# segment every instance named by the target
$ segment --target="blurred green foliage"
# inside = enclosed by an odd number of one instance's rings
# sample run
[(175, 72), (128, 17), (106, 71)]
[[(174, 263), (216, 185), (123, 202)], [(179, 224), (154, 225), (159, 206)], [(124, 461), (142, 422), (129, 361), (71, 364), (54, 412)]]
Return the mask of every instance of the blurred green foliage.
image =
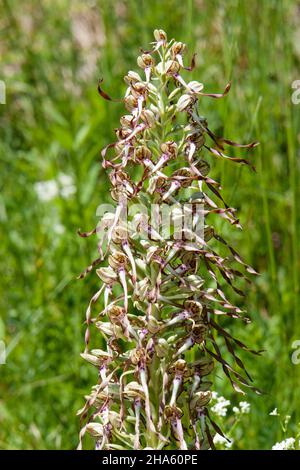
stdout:
[[(0, 449), (70, 449), (76, 446), (79, 427), (76, 411), (83, 405), (83, 397), (96, 378), (95, 371), (81, 360), (80, 352), (83, 348), (83, 324), (86, 305), (97, 287), (97, 279), (92, 275), (79, 282), (75, 278), (97, 255), (96, 239), (79, 239), (76, 233), (78, 228), (87, 230), (96, 226), (96, 205), (109, 200), (107, 177), (101, 168), (99, 150), (113, 139), (113, 132), (122, 113), (122, 104), (106, 103), (96, 93), (97, 78), (103, 77), (105, 88), (112, 96), (120, 97), (126, 88), (122, 78), (127, 70), (135, 68), (140, 46), (147, 48), (154, 28), (163, 28), (170, 36), (188, 44), (190, 58), (193, 51), (197, 51), (197, 67), (190, 76), (204, 82), (207, 91), (219, 91), (230, 78), (233, 86), (229, 96), (219, 101), (201, 100), (200, 109), (216, 132), (238, 141), (258, 139), (262, 144), (248, 155), (257, 167), (257, 174), (226, 162), (215, 161), (214, 177), (221, 179), (225, 197), (238, 211), (245, 230), (240, 232), (222, 224), (223, 234), (261, 274), (248, 291), (247, 307), (253, 323), (246, 327), (236, 322), (231, 325), (234, 334), (253, 347), (267, 349), (262, 358), (242, 355), (256, 383), (266, 394), (258, 398), (251, 393), (247, 398), (253, 408), (239, 430), (239, 440), (233, 445), (239, 449), (269, 449), (280, 437), (280, 429), (268, 414), (274, 407), (291, 416), (291, 426), (295, 428), (299, 419), (300, 399), (299, 389), (300, 367), (291, 363), (292, 341), (300, 338), (299, 309), (299, 116), (300, 107), (291, 103), (292, 82), (299, 78), (300, 44), (300, 5), (297, 1), (279, 0), (227, 0), (148, 1), (142, 0), (28, 0), (22, 3), (16, 0), (0, 0), (0, 79), (5, 81), (7, 89), (7, 105), (0, 105), (0, 152), (1, 170), (0, 216), (1, 232), (0, 337), (7, 345), (7, 364), (0, 366)], [(72, 177), (74, 188), (67, 198), (61, 191), (49, 201), (40, 200), (35, 183), (50, 180), (59, 185), (61, 173)], [(226, 381), (217, 373), (216, 386), (219, 393), (236, 400)]]

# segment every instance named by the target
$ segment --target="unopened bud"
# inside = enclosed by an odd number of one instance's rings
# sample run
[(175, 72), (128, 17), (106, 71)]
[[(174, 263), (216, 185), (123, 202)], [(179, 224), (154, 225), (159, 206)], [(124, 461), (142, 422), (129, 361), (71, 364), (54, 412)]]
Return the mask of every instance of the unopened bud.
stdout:
[(91, 364), (97, 367), (99, 367), (102, 363), (102, 359), (91, 354), (86, 353), (82, 353), (80, 354), (82, 358)]
[(154, 37), (157, 42), (162, 41), (167, 41), (167, 34), (161, 29), (158, 29), (154, 30)]
[(149, 318), (147, 326), (148, 331), (152, 334), (154, 334), (158, 332), (160, 328), (159, 322), (157, 320), (154, 316), (150, 315)]
[(174, 369), (175, 373), (179, 373), (180, 374), (186, 371), (187, 365), (186, 366), (186, 361), (182, 359), (179, 359), (174, 363), (172, 368)]
[(198, 323), (192, 327), (192, 334), (194, 341), (198, 343), (199, 344), (203, 342), (206, 336), (208, 329), (208, 327), (203, 323)]
[(190, 407), (192, 408), (199, 407), (203, 407), (207, 405), (210, 402), (212, 395), (210, 391), (200, 391), (195, 393), (190, 403)]
[(168, 74), (172, 75), (178, 73), (180, 69), (180, 65), (177, 61), (173, 60), (170, 60), (166, 62), (165, 67), (165, 73)]
[(122, 126), (126, 128), (131, 128), (133, 123), (134, 117), (131, 115), (125, 115), (120, 118), (121, 127)]
[(191, 284), (189, 285), (193, 286), (196, 290), (201, 288), (203, 286), (204, 282), (204, 281), (200, 276), (196, 275), (190, 275), (185, 279)]
[(165, 339), (161, 338), (159, 338), (155, 346), (155, 350), (158, 357), (161, 358), (165, 357), (169, 352), (170, 351), (170, 347), (168, 343)]
[(183, 415), (183, 413), (181, 409), (175, 406), (173, 406), (167, 405), (164, 410), (164, 414), (166, 419), (169, 420), (180, 419)]
[(177, 144), (173, 141), (168, 141), (166, 142), (161, 144), (160, 148), (163, 153), (165, 154), (169, 154), (173, 157), (175, 157), (177, 153)]
[(91, 352), (92, 355), (103, 359), (107, 359), (111, 357), (111, 355), (106, 351), (104, 351), (100, 349), (92, 349)]
[(192, 81), (187, 84), (187, 87), (190, 93), (195, 94), (199, 94), (203, 89), (204, 85), (201, 83), (197, 81)]
[(110, 284), (117, 279), (117, 275), (111, 267), (104, 267), (97, 269), (96, 272), (99, 277), (104, 283), (109, 284)]
[(113, 305), (107, 309), (107, 313), (111, 321), (114, 322), (114, 321), (122, 319), (124, 316), (124, 312), (125, 314), (124, 308), (121, 307), (116, 305)]
[(144, 355), (144, 350), (140, 349), (135, 349), (131, 351), (130, 356), (130, 360), (132, 363), (132, 364), (136, 365), (144, 358), (145, 354)]
[(140, 146), (135, 149), (135, 154), (134, 152), (135, 157), (138, 161), (142, 161), (150, 159), (152, 154), (150, 150), (145, 146)]
[(132, 95), (138, 98), (141, 95), (146, 95), (148, 91), (147, 86), (148, 85), (142, 82), (137, 82), (132, 85), (131, 90)]
[(133, 381), (129, 383), (124, 387), (124, 391), (123, 394), (127, 396), (129, 398), (135, 398), (137, 397), (144, 398), (144, 394), (142, 386), (137, 382)]
[(125, 254), (119, 251), (115, 251), (113, 254), (108, 257), (108, 261), (110, 266), (114, 269), (118, 269), (126, 267), (128, 263), (128, 260)]
[(99, 437), (103, 436), (103, 425), (99, 423), (93, 422), (86, 424), (86, 431), (94, 437)]
[(128, 232), (126, 228), (121, 226), (116, 226), (113, 231), (112, 234), (112, 239), (115, 244), (120, 244), (124, 242), (124, 241), (128, 239)]
[(186, 188), (190, 186), (191, 182), (190, 177), (191, 179), (192, 174), (191, 170), (188, 168), (183, 168), (176, 170), (173, 174), (173, 176), (177, 176), (182, 177), (179, 179), (181, 186), (181, 187)]
[(138, 102), (137, 98), (131, 95), (128, 95), (128, 96), (124, 98), (124, 101), (125, 107), (128, 111), (132, 111), (133, 109), (137, 108), (138, 104)]
[(154, 113), (151, 110), (145, 109), (142, 112), (140, 118), (141, 116), (142, 121), (143, 121), (149, 126), (147, 127), (152, 127), (155, 123), (156, 121)]
[(133, 71), (129, 71), (127, 75), (124, 78), (125, 83), (130, 86), (134, 83), (142, 81), (142, 80), (139, 74)]
[(144, 69), (150, 67), (152, 67), (154, 64), (154, 60), (150, 54), (142, 54), (142, 55), (138, 57), (137, 62), (138, 66)]
[(190, 107), (193, 102), (193, 98), (188, 94), (183, 94), (179, 99), (176, 106), (177, 106), (177, 110), (181, 112), (182, 111), (183, 111)]
[(184, 43), (180, 42), (176, 42), (172, 45), (171, 50), (171, 54), (174, 59), (178, 54), (182, 55), (184, 52), (186, 48), (186, 45)]
[(116, 135), (118, 139), (122, 141), (123, 140), (130, 135), (132, 131), (130, 129), (120, 128), (116, 130)]
[(191, 300), (187, 300), (186, 302), (185, 300), (184, 307), (185, 309), (190, 311), (193, 315), (201, 315), (203, 308), (202, 304), (200, 302)]

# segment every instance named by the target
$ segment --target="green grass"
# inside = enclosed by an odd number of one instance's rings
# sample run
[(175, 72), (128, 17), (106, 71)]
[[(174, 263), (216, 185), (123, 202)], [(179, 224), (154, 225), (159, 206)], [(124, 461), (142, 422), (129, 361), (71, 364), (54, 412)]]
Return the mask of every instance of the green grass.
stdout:
[[(92, 229), (96, 222), (95, 210), (99, 203), (109, 200), (107, 179), (100, 165), (99, 150), (113, 139), (113, 131), (122, 112), (122, 105), (102, 101), (96, 93), (97, 78), (104, 77), (104, 88), (114, 97), (120, 97), (126, 88), (122, 79), (127, 70), (136, 68), (136, 57), (141, 46), (147, 48), (155, 28), (163, 28), (169, 35), (189, 44), (189, 57), (196, 50), (198, 67), (190, 76), (203, 81), (208, 91), (219, 91), (231, 78), (232, 90), (224, 100), (203, 100), (200, 104), (201, 113), (207, 116), (211, 128), (237, 141), (259, 140), (262, 144), (248, 155), (257, 167), (257, 174), (228, 162), (215, 161), (214, 176), (222, 181), (225, 197), (238, 210), (245, 231), (235, 231), (224, 224), (224, 233), (260, 274), (248, 292), (247, 307), (253, 322), (250, 326), (231, 325), (235, 334), (253, 347), (267, 349), (262, 358), (243, 356), (258, 386), (267, 392), (263, 397), (247, 396), (252, 408), (245, 424), (241, 423), (240, 438), (234, 447), (242, 449), (268, 449), (282, 437), (280, 428), (268, 413), (277, 406), (283, 414), (291, 414), (291, 434), (299, 421), (300, 397), (299, 391), (300, 367), (291, 363), (291, 342), (300, 338), (299, 307), (299, 141), (300, 107), (291, 103), (291, 83), (299, 77), (300, 52), (296, 39), (300, 14), (296, 1), (276, 0), (246, 2), (237, 0), (219, 1), (108, 1), (28, 0), (21, 9), (18, 0), (0, 0), (0, 80), (5, 80), (7, 88), (7, 105), (0, 105), (0, 185), (0, 267), (2, 276), (0, 288), (0, 338), (5, 340), (8, 351), (7, 364), (1, 366), (0, 399), (0, 448), (62, 448), (67, 449), (76, 447), (79, 424), (75, 414), (82, 404), (82, 398), (96, 378), (93, 370), (81, 360), (79, 354), (83, 347), (83, 323), (85, 307), (98, 285), (94, 275), (77, 282), (76, 277), (97, 255), (95, 240), (82, 240), (76, 234), (76, 229)], [(45, 204), (37, 198), (33, 185), (38, 181), (57, 178), (60, 173), (72, 175), (77, 191), (67, 199), (59, 197)], [(219, 393), (235, 399), (226, 381), (216, 379)], [(54, 232), (58, 224), (64, 227), (64, 233)]]

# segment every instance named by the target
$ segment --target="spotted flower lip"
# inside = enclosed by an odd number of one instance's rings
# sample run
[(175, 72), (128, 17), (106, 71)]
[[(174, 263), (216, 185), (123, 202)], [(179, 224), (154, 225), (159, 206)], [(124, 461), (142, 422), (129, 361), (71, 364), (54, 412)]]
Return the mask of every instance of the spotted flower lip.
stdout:
[[(237, 279), (250, 282), (246, 274), (257, 274), (217, 230), (216, 218), (221, 218), (234, 227), (241, 228), (235, 209), (227, 205), (222, 195), (220, 185), (209, 175), (216, 159), (254, 167), (245, 157), (227, 156), (224, 150), (227, 146), (250, 151), (259, 143), (240, 144), (217, 135), (209, 128), (207, 119), (199, 114), (198, 105), (205, 98), (221, 99), (227, 96), (231, 86), (229, 82), (222, 93), (209, 92), (201, 81), (186, 79), (185, 74), (195, 68), (195, 54), (187, 66), (188, 49), (185, 44), (168, 38), (163, 30), (156, 28), (150, 50), (142, 50), (137, 60), (139, 72), (129, 71), (124, 78), (127, 88), (123, 99), (112, 98), (102, 87), (102, 79), (98, 85), (98, 94), (105, 100), (123, 102), (125, 109), (115, 133), (116, 139), (102, 150), (103, 167), (108, 173), (115, 210), (107, 211), (95, 230), (78, 233), (82, 238), (97, 235), (99, 255), (79, 277), (83, 278), (95, 269), (101, 284), (88, 305), (85, 322), (85, 350), (81, 357), (98, 369), (98, 382), (87, 396), (85, 405), (79, 412), (82, 424), (79, 447), (83, 448), (85, 433), (90, 434), (95, 441), (95, 449), (164, 449), (199, 450), (213, 448), (214, 432), (226, 439), (208, 411), (213, 410), (213, 371), (218, 363), (235, 390), (240, 393), (249, 388), (258, 393), (236, 349), (261, 354), (247, 346), (223, 327), (223, 317), (250, 322), (243, 309), (229, 301), (231, 290), (242, 297), (246, 294)], [(166, 237), (163, 231), (169, 219), (174, 224)], [(226, 401), (218, 405), (217, 411), (224, 412)], [(243, 412), (247, 413), (247, 402), (241, 402)], [(163, 209), (173, 209), (170, 219)], [(125, 224), (122, 217), (125, 211), (127, 219)], [(196, 229), (202, 220), (201, 232)], [(191, 222), (187, 224), (183, 212)]]

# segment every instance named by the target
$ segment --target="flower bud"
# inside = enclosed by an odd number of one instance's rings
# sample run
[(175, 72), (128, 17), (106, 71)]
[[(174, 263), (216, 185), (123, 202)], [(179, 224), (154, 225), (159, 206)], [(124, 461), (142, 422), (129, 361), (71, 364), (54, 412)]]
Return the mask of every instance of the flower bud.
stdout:
[(145, 354), (144, 350), (140, 348), (138, 349), (133, 349), (130, 354), (130, 360), (132, 363), (132, 364), (136, 365), (144, 358)]
[(132, 111), (133, 109), (137, 108), (138, 104), (138, 102), (137, 98), (131, 95), (128, 95), (128, 96), (124, 98), (124, 101), (125, 107), (128, 111)]
[(115, 305), (113, 305), (107, 309), (107, 313), (112, 323), (117, 322), (119, 322), (124, 317), (125, 313), (124, 307), (123, 309), (122, 307)]
[(163, 153), (171, 155), (173, 157), (175, 157), (177, 153), (177, 144), (173, 141), (168, 141), (166, 142), (161, 144), (160, 148)]
[(85, 353), (81, 353), (80, 356), (85, 360), (91, 364), (97, 367), (98, 367), (102, 364), (103, 360), (99, 357), (97, 357), (91, 354)]
[(133, 83), (142, 81), (142, 80), (139, 74), (133, 71), (129, 71), (127, 75), (124, 78), (125, 83), (129, 86), (131, 86)]
[(105, 322), (99, 321), (98, 320), (95, 324), (98, 329), (103, 333), (108, 336), (112, 336), (113, 334), (114, 333), (112, 324), (106, 321)]
[(142, 386), (137, 382), (133, 381), (129, 383), (124, 387), (124, 389), (123, 393), (126, 397), (130, 398), (134, 398), (138, 397), (144, 399), (144, 394)]
[(160, 329), (160, 325), (156, 318), (150, 314), (147, 326), (148, 331), (152, 334), (156, 334)]
[(118, 139), (122, 141), (122, 140), (126, 139), (126, 137), (130, 136), (130, 135), (132, 131), (130, 129), (120, 128), (116, 130), (116, 135)]
[(192, 313), (192, 315), (201, 315), (203, 308), (202, 304), (200, 302), (191, 300), (188, 300), (184, 302), (184, 308)]
[(127, 256), (122, 252), (118, 251), (115, 251), (113, 254), (108, 257), (108, 260), (109, 264), (112, 268), (117, 270), (121, 268), (125, 268), (127, 266), (128, 262)]
[(150, 67), (152, 67), (154, 64), (154, 60), (150, 54), (142, 54), (142, 55), (138, 57), (137, 62), (138, 66), (144, 69)]
[(196, 373), (202, 377), (207, 375), (211, 373), (214, 368), (214, 362), (211, 358), (205, 357), (207, 358), (199, 359), (201, 360), (195, 362), (193, 366), (194, 366), (195, 373)]
[(142, 82), (137, 82), (132, 85), (131, 90), (132, 95), (138, 98), (139, 96), (144, 95), (144, 96), (148, 93), (147, 84), (146, 84)]
[(99, 357), (97, 358), (107, 359), (111, 357), (111, 355), (107, 352), (100, 349), (94, 349), (90, 351), (93, 356)]
[(120, 244), (124, 242), (124, 241), (128, 239), (128, 232), (126, 228), (120, 225), (115, 227), (112, 233), (112, 241), (116, 244)]
[(163, 358), (166, 357), (170, 350), (170, 347), (167, 341), (163, 338), (159, 338), (155, 346), (155, 349), (156, 353), (159, 358)]
[(152, 154), (150, 150), (145, 146), (140, 146), (136, 148), (134, 153), (135, 157), (138, 161), (142, 161), (150, 159)]
[(125, 115), (120, 118), (120, 120), (121, 126), (127, 128), (132, 128), (133, 120), (134, 120), (134, 116), (130, 115)]
[(165, 73), (171, 75), (178, 73), (180, 69), (180, 65), (177, 61), (173, 60), (168, 60), (165, 65)]
[(192, 337), (195, 342), (199, 344), (203, 342), (207, 334), (208, 328), (203, 322), (199, 323), (196, 324), (192, 326)]
[(179, 99), (176, 106), (177, 106), (177, 110), (181, 112), (182, 111), (183, 111), (190, 107), (193, 102), (193, 98), (188, 94), (183, 94)]
[(94, 437), (99, 437), (103, 436), (103, 433), (104, 429), (102, 424), (94, 422), (91, 422), (86, 425), (86, 431)]
[(157, 106), (156, 106), (152, 103), (151, 103), (149, 108), (150, 108), (151, 111), (156, 115), (160, 114), (159, 113), (159, 110)]
[(120, 414), (114, 411), (110, 410), (109, 411), (109, 421), (113, 428), (120, 428), (121, 424)]
[(179, 178), (180, 183), (181, 187), (186, 188), (188, 188), (189, 187), (191, 183), (191, 179), (192, 173), (190, 169), (188, 168), (182, 168), (175, 171), (172, 176), (178, 176), (183, 178)]
[(203, 89), (204, 85), (201, 83), (197, 81), (192, 81), (187, 84), (188, 91), (193, 94), (199, 94)]
[(167, 41), (167, 34), (161, 29), (158, 29), (154, 30), (154, 37), (157, 42), (162, 41)]
[(117, 275), (113, 270), (111, 267), (104, 267), (97, 269), (96, 272), (100, 279), (106, 284), (110, 284), (117, 279)]
[(169, 420), (180, 419), (183, 415), (183, 414), (182, 410), (174, 405), (172, 406), (167, 405), (164, 410), (164, 414), (166, 419)]
[(212, 393), (209, 391), (200, 391), (195, 393), (194, 393), (193, 397), (190, 403), (190, 407), (192, 408), (199, 407), (203, 407), (207, 405), (210, 401), (212, 396)]
[(186, 48), (186, 45), (184, 43), (180, 42), (174, 42), (174, 43), (171, 48), (171, 54), (173, 58), (177, 58), (176, 57), (179, 53), (181, 56), (184, 52)]
[(121, 154), (124, 150), (124, 144), (119, 142), (117, 142), (114, 148), (116, 155), (117, 155)]
[(188, 275), (186, 279), (194, 289), (198, 290), (199, 289), (203, 286), (204, 282), (204, 281), (200, 276), (196, 275)]
[(187, 365), (185, 360), (181, 359), (179, 359), (173, 364), (172, 368), (175, 373), (176, 374), (180, 374), (184, 373), (187, 369)]
[(143, 110), (140, 117), (141, 117), (142, 121), (146, 123), (149, 126), (147, 127), (151, 127), (154, 125), (156, 121), (154, 113), (151, 110), (147, 109), (143, 109)]

